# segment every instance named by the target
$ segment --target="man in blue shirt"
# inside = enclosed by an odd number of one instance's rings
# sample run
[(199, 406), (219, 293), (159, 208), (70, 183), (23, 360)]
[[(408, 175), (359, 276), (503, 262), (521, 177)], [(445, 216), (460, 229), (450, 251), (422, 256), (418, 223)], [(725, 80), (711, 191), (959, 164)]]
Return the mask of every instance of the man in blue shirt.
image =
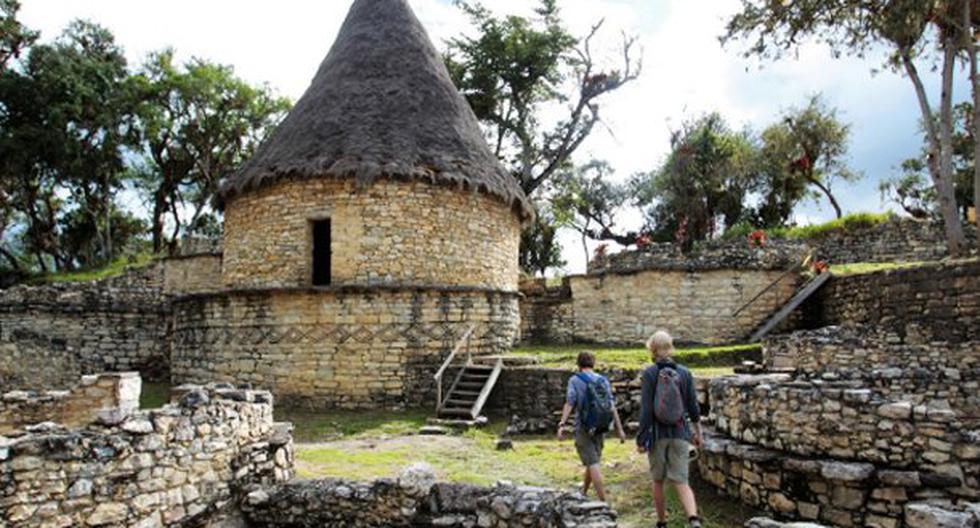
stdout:
[(605, 431), (590, 431), (586, 424), (586, 407), (589, 397), (589, 383), (606, 392), (604, 395), (611, 404), (612, 417), (616, 432), (621, 442), (625, 442), (625, 434), (615, 404), (615, 400), (608, 379), (594, 372), (595, 358), (591, 352), (581, 352), (576, 360), (580, 372), (569, 379), (566, 394), (566, 399), (558, 429), (558, 440), (562, 440), (564, 433), (564, 427), (572, 411), (576, 411), (577, 415), (575, 435), (575, 444), (580, 460), (585, 468), (584, 473), (583, 494), (587, 495), (590, 484), (594, 484), (597, 496), (602, 501), (606, 500), (601, 471), (601, 458)]
[[(692, 374), (687, 368), (674, 362), (671, 356), (674, 350), (672, 337), (667, 332), (659, 331), (651, 336), (646, 345), (656, 363), (644, 371), (641, 378), (642, 383), (641, 412), (637, 444), (638, 452), (647, 454), (653, 481), (653, 494), (658, 517), (657, 528), (667, 528), (667, 515), (663, 481), (670, 480), (674, 485), (692, 528), (700, 528), (701, 524), (693, 491), (688, 483), (689, 463), (691, 446), (700, 447), (702, 443), (700, 423), (700, 412)], [(665, 421), (664, 416), (678, 417)]]

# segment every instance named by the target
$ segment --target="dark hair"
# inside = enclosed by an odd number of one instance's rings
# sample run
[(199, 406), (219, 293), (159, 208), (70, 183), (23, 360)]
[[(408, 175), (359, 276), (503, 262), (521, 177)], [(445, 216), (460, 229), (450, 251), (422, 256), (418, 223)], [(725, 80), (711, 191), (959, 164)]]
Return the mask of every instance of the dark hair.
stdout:
[(595, 364), (595, 357), (593, 353), (587, 351), (583, 351), (578, 354), (577, 360), (577, 364), (580, 369), (590, 368), (594, 368)]

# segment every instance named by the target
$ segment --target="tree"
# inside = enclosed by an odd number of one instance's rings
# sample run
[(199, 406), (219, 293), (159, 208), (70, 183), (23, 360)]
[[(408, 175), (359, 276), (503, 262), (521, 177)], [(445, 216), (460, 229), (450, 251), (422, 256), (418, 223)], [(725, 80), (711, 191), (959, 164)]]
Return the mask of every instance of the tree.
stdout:
[(550, 212), (539, 204), (538, 213), (532, 223), (523, 230), (521, 237), (521, 245), (523, 249), (520, 254), (519, 261), (521, 269), (528, 273), (544, 275), (549, 268), (562, 268), (566, 263), (561, 256), (561, 248), (557, 241), (557, 225)]
[(586, 243), (587, 239), (600, 240), (611, 240), (623, 245), (632, 245), (639, 236), (635, 233), (617, 234), (616, 212), (628, 202), (630, 194), (626, 187), (611, 182), (612, 169), (608, 163), (596, 160), (559, 177), (556, 184), (556, 193), (552, 201), (558, 223), (563, 226), (571, 227), (581, 235), (583, 248), (588, 263), (590, 254)]
[[(914, 217), (923, 219), (938, 217), (938, 202), (935, 191), (927, 182), (928, 148), (926, 144), (920, 157), (906, 160), (901, 164), (901, 175), (883, 182), (880, 186), (883, 198), (888, 199), (899, 205), (908, 213)], [(975, 140), (974, 109), (972, 103), (964, 102), (954, 108), (954, 129), (952, 139), (953, 150), (954, 190), (956, 205), (960, 218), (967, 221), (969, 208), (975, 204)]]
[[(929, 149), (928, 166), (938, 199), (950, 253), (955, 256), (962, 253), (965, 240), (961, 223), (956, 211), (952, 171), (952, 106), (955, 65), (966, 38), (960, 13), (970, 8), (962, 4), (968, 0), (800, 0), (785, 2), (766, 0), (742, 0), (742, 10), (729, 21), (726, 32), (721, 38), (723, 43), (742, 38), (753, 41), (744, 55), (778, 59), (783, 53), (797, 48), (808, 38), (814, 38), (828, 45), (835, 56), (846, 54), (862, 56), (884, 44), (889, 51), (886, 65), (905, 74), (914, 87), (925, 127)], [(941, 94), (938, 112), (934, 111), (917, 64), (917, 60), (937, 57), (939, 63)]]
[(122, 187), (125, 168), (122, 151), (133, 142), (131, 127), (135, 100), (127, 85), (128, 70), (123, 51), (107, 29), (85, 21), (76, 21), (71, 23), (61, 38), (52, 46), (38, 46), (31, 50), (30, 72), (42, 88), (50, 92), (53, 104), (48, 109), (51, 123), (55, 123), (66, 154), (56, 167), (61, 186), (69, 191), (77, 211), (70, 218), (88, 227), (93, 239), (79, 248), (85, 248), (84, 260), (91, 265), (109, 262), (114, 258), (113, 237), (114, 196)]
[(756, 165), (756, 151), (748, 132), (733, 132), (720, 115), (713, 113), (685, 123), (681, 130), (674, 132), (671, 142), (672, 151), (660, 168), (648, 174), (640, 175), (632, 181), (635, 204), (644, 208), (647, 222), (646, 230), (659, 240), (672, 240), (679, 231), (685, 232), (681, 245), (689, 250), (694, 242), (707, 239), (724, 227), (730, 227), (742, 221), (750, 211), (745, 204), (747, 196), (757, 182)]
[[(236, 77), (232, 68), (197, 59), (181, 67), (175, 66), (173, 50), (167, 50), (152, 55), (132, 81), (144, 102), (138, 112), (145, 161), (133, 170), (151, 208), (151, 232), (154, 251), (173, 250), (182, 233), (213, 231), (217, 220), (209, 207), (219, 180), (247, 160), (264, 137), (284, 116), (291, 104), (287, 99), (276, 97), (268, 87), (255, 87)], [(168, 218), (171, 228), (169, 235), (164, 232)]]
[(20, 8), (20, 3), (15, 0), (0, 0), (0, 70), (6, 69), (9, 61), (18, 58), (24, 49), (30, 46), (37, 38), (38, 34), (22, 25), (15, 17)]
[[(556, 0), (541, 0), (534, 17), (509, 16), (497, 17), (479, 3), (457, 0), (456, 4), (467, 14), (478, 31), (475, 37), (461, 37), (450, 40), (445, 56), (445, 62), (452, 78), (483, 125), (489, 143), (527, 195), (540, 201), (546, 201), (549, 187), (555, 177), (572, 169), (572, 157), (600, 122), (600, 102), (604, 97), (636, 79), (640, 75), (641, 61), (636, 58), (636, 39), (623, 35), (619, 53), (623, 61), (616, 67), (602, 67), (593, 55), (594, 40), (604, 24), (598, 21), (584, 37), (578, 38), (569, 33), (562, 22)], [(545, 109), (563, 108), (561, 117), (555, 120), (545, 119)], [(528, 233), (524, 240), (536, 240), (540, 233)], [(522, 255), (521, 262), (534, 260), (533, 255)], [(522, 246), (522, 253), (532, 249)]]
[[(783, 114), (781, 121), (768, 127), (762, 134), (762, 156), (766, 164), (766, 172), (772, 179), (761, 212), (764, 217), (773, 220), (791, 211), (784, 206), (799, 200), (798, 192), (809, 186), (814, 186), (828, 199), (838, 219), (843, 216), (842, 210), (832, 191), (832, 184), (835, 179), (851, 181), (860, 176), (848, 169), (847, 156), (850, 128), (839, 120), (835, 110), (828, 107), (817, 94), (810, 99), (805, 107), (791, 110)], [(777, 188), (774, 182), (792, 190), (778, 199), (772, 194)], [(771, 212), (766, 205), (777, 210)]]

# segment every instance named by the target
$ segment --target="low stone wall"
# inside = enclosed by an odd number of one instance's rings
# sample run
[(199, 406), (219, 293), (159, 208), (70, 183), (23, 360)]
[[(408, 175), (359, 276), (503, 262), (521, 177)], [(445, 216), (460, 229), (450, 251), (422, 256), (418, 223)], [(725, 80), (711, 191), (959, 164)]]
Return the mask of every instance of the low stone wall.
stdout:
[(393, 407), (434, 403), (435, 397), (433, 374), (471, 324), (477, 325), (470, 343), (474, 354), (499, 354), (510, 348), (517, 335), (517, 294), (461, 289), (447, 290), (374, 287), (226, 292), (188, 297), (175, 301), (175, 322), (172, 368), (174, 382), (228, 381), (265, 387), (292, 403), (322, 407)]
[(428, 469), (410, 468), (397, 479), (384, 479), (368, 483), (363, 483), (334, 479), (293, 482), (276, 487), (252, 492), (242, 506), (250, 526), (265, 528), (305, 526), (357, 528), (431, 526), (467, 528), (476, 526), (511, 527), (616, 527), (616, 514), (603, 502), (591, 502), (581, 494), (503, 484), (490, 488), (463, 484), (435, 483), (435, 476)]
[(0, 391), (34, 387), (67, 388), (82, 375), (110, 371), (138, 371), (149, 380), (167, 378), (168, 356), (169, 314), (166, 297), (163, 291), (164, 267), (160, 262), (108, 280), (82, 283), (61, 283), (38, 286), (19, 286), (0, 292)]
[(10, 528), (60, 526), (195, 526), (221, 523), (237, 516), (237, 504), (246, 487), (273, 484), (291, 479), (293, 457), (289, 427), (272, 423), (272, 398), (268, 392), (214, 387), (182, 387), (176, 402), (157, 410), (114, 413), (112, 421), (105, 416), (85, 427), (69, 429), (50, 423), (27, 427), (23, 435), (0, 438), (0, 516)]
[[(780, 271), (726, 269), (691, 272), (685, 271), (644, 271), (636, 273), (576, 276), (570, 278), (574, 319), (574, 338), (582, 342), (642, 344), (654, 331), (668, 329), (677, 342), (720, 344), (742, 341), (795, 294), (800, 281), (798, 276)], [(736, 315), (737, 311), (759, 294), (759, 298)]]
[(904, 337), (909, 336), (919, 341), (932, 340), (959, 342), (976, 339), (980, 321), (980, 259), (955, 262), (931, 264), (912, 268), (888, 270), (866, 274), (833, 278), (804, 306), (808, 327), (813, 328), (835, 325), (862, 326), (873, 326), (891, 330)]
[[(508, 417), (510, 422), (507, 432), (512, 435), (551, 433), (555, 431), (565, 399), (568, 379), (575, 374), (574, 370), (524, 367), (505, 369), (487, 405), (488, 412)], [(610, 380), (617, 403), (617, 409), (625, 426), (639, 421), (641, 394), (640, 370), (603, 370), (602, 374)], [(707, 378), (694, 378), (702, 415), (707, 415), (710, 408)]]
[[(642, 250), (628, 250), (593, 259), (589, 266), (589, 274), (626, 273), (647, 270), (772, 269), (783, 269), (800, 264), (807, 253), (813, 252), (815, 258), (833, 264), (868, 262), (925, 262), (942, 260), (948, 256), (943, 226), (939, 223), (918, 221), (906, 218), (895, 218), (880, 224), (847, 232), (833, 232), (809, 239), (792, 239), (770, 238), (764, 248), (753, 248), (745, 238), (711, 241), (699, 245), (691, 252), (684, 255), (676, 244), (653, 244)], [(976, 238), (976, 228), (967, 223), (964, 227), (970, 248)]]
[(942, 400), (969, 423), (980, 423), (980, 342), (949, 343), (938, 341), (912, 342), (912, 336), (902, 337), (889, 331), (871, 330), (853, 327), (827, 327), (819, 330), (798, 332), (768, 339), (763, 346), (763, 365), (770, 369), (775, 368), (795, 371), (798, 380), (811, 380), (822, 383), (830, 380), (856, 382), (883, 398), (891, 400), (903, 400), (915, 405), (925, 405)]
[[(980, 422), (958, 409), (951, 409), (948, 400), (924, 398), (924, 402), (886, 398), (877, 390), (865, 388), (861, 381), (828, 382), (791, 380), (786, 375), (736, 376), (711, 381), (710, 394), (717, 431), (734, 439), (799, 455), (865, 461), (901, 468), (935, 466), (952, 477), (975, 476), (965, 481), (963, 495), (980, 497), (980, 448), (975, 444), (980, 435)], [(970, 418), (978, 429), (971, 429)]]
[(80, 384), (66, 391), (46, 391), (41, 393), (22, 391), (7, 392), (0, 397), (0, 435), (7, 435), (26, 426), (48, 421), (55, 422), (69, 428), (78, 427), (92, 423), (99, 419), (113, 420), (116, 413), (129, 414), (138, 409), (141, 390), (141, 380), (137, 372), (83, 376)]
[[(807, 520), (819, 520), (835, 526), (847, 527), (866, 526), (885, 528), (936, 526), (974, 526), (970, 524), (921, 524), (914, 513), (906, 514), (924, 506), (909, 503), (932, 501), (948, 495), (962, 485), (961, 481), (944, 474), (922, 470), (898, 470), (868, 463), (839, 461), (834, 459), (800, 457), (716, 436), (709, 429), (698, 465), (702, 477), (728, 494), (748, 504), (765, 509), (783, 517)], [(960, 501), (963, 508), (977, 501), (975, 497)]]
[[(808, 242), (816, 249), (817, 257), (833, 264), (864, 262), (921, 262), (942, 260), (949, 255), (945, 242), (945, 232), (941, 223), (897, 217), (874, 226), (847, 232), (832, 233)], [(970, 224), (963, 224), (969, 247), (975, 247), (976, 227)]]
[(521, 341), (531, 343), (562, 344), (574, 342), (574, 315), (569, 281), (566, 277), (560, 285), (548, 287), (546, 279), (538, 279), (530, 281), (523, 281), (520, 285), (520, 290), (523, 296), (520, 301)]

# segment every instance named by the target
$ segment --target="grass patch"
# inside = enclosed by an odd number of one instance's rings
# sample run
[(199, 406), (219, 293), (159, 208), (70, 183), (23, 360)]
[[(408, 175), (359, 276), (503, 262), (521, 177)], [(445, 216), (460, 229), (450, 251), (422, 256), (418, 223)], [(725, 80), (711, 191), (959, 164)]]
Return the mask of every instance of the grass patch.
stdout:
[(429, 410), (383, 411), (364, 412), (360, 411), (333, 411), (326, 413), (301, 409), (275, 408), (275, 420), (291, 422), (295, 425), (294, 438), (298, 442), (328, 441), (364, 437), (380, 437), (409, 434), (417, 431), (431, 414)]
[[(515, 348), (511, 353), (520, 356), (529, 356), (538, 358), (541, 366), (557, 368), (575, 368), (576, 359), (579, 352), (586, 350), (593, 352), (597, 359), (597, 370), (614, 368), (631, 369), (639, 369), (650, 363), (650, 354), (644, 347), (606, 347), (575, 344), (577, 345), (532, 345)], [(675, 351), (674, 356), (676, 361), (692, 369), (695, 374), (705, 376), (731, 374), (731, 368), (748, 360), (759, 361), (761, 352), (761, 344), (732, 345), (731, 346), (684, 348)]]
[(154, 383), (142, 382), (140, 398), (140, 407), (143, 409), (152, 409), (161, 407), (170, 402), (170, 384), (166, 383)]
[[(844, 233), (875, 226), (888, 221), (895, 217), (894, 212), (874, 213), (863, 212), (849, 214), (837, 219), (819, 224), (791, 227), (780, 227), (763, 229), (770, 238), (809, 239), (819, 239), (837, 233)], [(722, 238), (726, 240), (746, 237), (752, 232), (760, 228), (745, 223), (741, 223), (734, 226), (723, 234)]]
[(40, 283), (77, 282), (99, 280), (119, 276), (131, 270), (140, 269), (150, 265), (155, 261), (155, 256), (151, 253), (141, 253), (139, 254), (119, 257), (111, 263), (103, 267), (94, 269), (80, 270), (69, 272), (57, 273), (40, 276), (30, 281), (35, 284)]
[[(502, 479), (519, 484), (564, 489), (580, 487), (581, 471), (572, 440), (557, 441), (550, 437), (516, 438), (514, 451), (495, 451), (495, 441), (500, 428), (498, 424), (487, 429), (467, 431), (460, 436), (434, 437), (405, 436), (385, 438), (377, 432), (387, 428), (375, 427), (361, 432), (356, 439), (328, 443), (297, 446), (297, 468), (299, 478), (339, 477), (363, 480), (395, 476), (406, 466), (423, 461), (433, 467), (440, 479), (482, 485), (490, 485)], [(654, 511), (649, 489), (648, 465), (645, 456), (636, 454), (631, 440), (624, 444), (610, 438), (606, 444), (603, 467), (608, 492), (612, 504), (620, 514), (621, 525), (628, 528), (653, 525)], [(702, 483), (694, 481), (706, 527), (717, 528), (739, 526), (756, 513), (734, 501), (720, 496)], [(672, 528), (686, 526), (681, 506), (671, 489), (668, 497)], [(347, 413), (322, 415), (324, 420), (338, 422), (347, 417)], [(377, 417), (366, 421), (382, 421), (390, 413), (360, 413)]]
[(912, 268), (924, 265), (924, 262), (887, 262), (883, 263), (862, 263), (840, 264), (835, 264), (831, 266), (830, 271), (837, 276), (844, 276), (864, 274), (887, 270), (895, 269)]

